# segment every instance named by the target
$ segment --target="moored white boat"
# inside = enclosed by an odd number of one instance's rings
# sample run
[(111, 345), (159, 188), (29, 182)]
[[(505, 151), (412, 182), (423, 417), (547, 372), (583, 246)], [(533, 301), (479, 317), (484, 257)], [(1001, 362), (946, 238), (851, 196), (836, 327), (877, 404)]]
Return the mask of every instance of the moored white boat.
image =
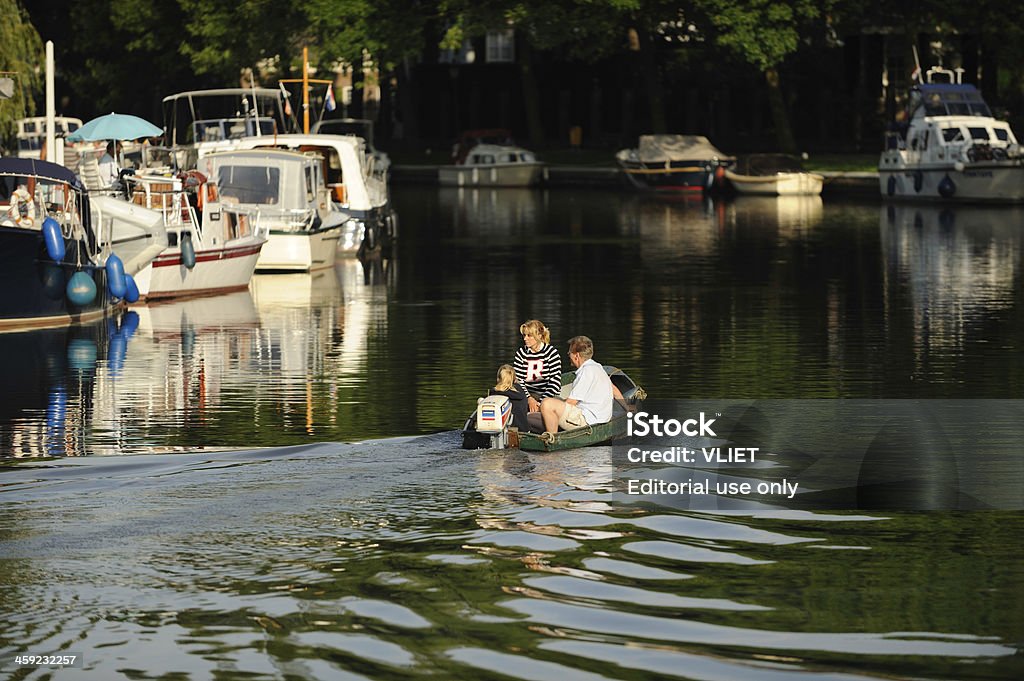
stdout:
[(976, 87), (962, 82), (962, 70), (928, 69), (925, 80), (911, 88), (906, 121), (898, 123), (886, 136), (886, 146), (881, 155), (878, 168), (881, 194), (888, 198), (952, 201), (1002, 202), (1007, 203), (1024, 202), (1024, 153), (1008, 123), (995, 118)]
[(177, 170), (197, 169), (197, 160), (205, 154), (237, 148), (237, 140), (248, 137), (272, 136), (286, 132), (290, 122), (287, 118), (281, 90), (268, 88), (224, 88), (182, 92), (163, 98), (163, 111), (167, 137), (166, 142), (175, 152)]
[(216, 180), (221, 202), (225, 207), (251, 215), (267, 232), (267, 241), (263, 246), (256, 264), (256, 271), (308, 271), (333, 266), (342, 224), (350, 217), (335, 206), (329, 196), (322, 174), (324, 160), (320, 155), (275, 149), (246, 149), (214, 153), (204, 156), (200, 162), (205, 175)]
[(147, 174), (126, 177), (132, 202), (160, 211), (168, 233), (167, 248), (135, 277), (141, 295), (147, 300), (193, 295), (209, 295), (247, 288), (262, 248), (267, 240), (267, 230), (252, 210), (225, 205), (221, 202), (216, 183), (196, 171), (183, 176)]
[(443, 186), (499, 186), (522, 187), (535, 185), (546, 177), (546, 167), (532, 152), (514, 144), (507, 130), (482, 130), (464, 132), (453, 152), (453, 165), (439, 167), (439, 183)]
[(316, 154), (321, 160), (311, 185), (318, 198), (317, 205), (324, 223), (338, 221), (338, 233), (335, 243), (339, 253), (349, 255), (379, 253), (381, 249), (388, 249), (397, 236), (398, 223), (396, 214), (390, 202), (389, 191), (386, 181), (373, 170), (365, 140), (351, 135), (315, 134), (286, 134), (277, 136), (246, 137), (235, 141), (235, 149), (283, 149), (306, 154)]
[[(36, 116), (19, 119), (17, 123), (17, 157), (39, 159), (43, 158), (46, 136), (46, 116)], [(54, 116), (55, 138), (62, 138), (82, 127), (83, 121), (79, 118), (63, 116)], [(53, 150), (49, 150), (49, 157), (51, 161), (55, 157)]]
[(744, 175), (725, 169), (725, 176), (730, 182), (735, 190), (741, 194), (768, 195), (786, 196), (791, 195), (816, 195), (821, 193), (824, 179), (822, 175), (802, 172), (777, 172), (771, 175)]

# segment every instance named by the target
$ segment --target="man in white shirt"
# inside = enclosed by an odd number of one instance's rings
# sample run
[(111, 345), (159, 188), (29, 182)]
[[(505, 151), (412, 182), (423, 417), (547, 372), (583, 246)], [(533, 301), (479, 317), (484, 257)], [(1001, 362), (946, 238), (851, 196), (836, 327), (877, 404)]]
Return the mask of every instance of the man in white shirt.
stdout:
[(100, 177), (105, 189), (112, 186), (119, 180), (120, 164), (119, 160), (121, 156), (122, 148), (121, 142), (109, 141), (105, 152), (98, 161)]
[(555, 397), (548, 397), (541, 404), (541, 412), (546, 432), (554, 433), (561, 427), (566, 430), (587, 425), (594, 425), (608, 422), (612, 418), (613, 400), (616, 392), (611, 381), (602, 365), (593, 360), (593, 343), (587, 336), (577, 336), (569, 340), (569, 358), (576, 370), (576, 376), (570, 388), (570, 393), (566, 400)]

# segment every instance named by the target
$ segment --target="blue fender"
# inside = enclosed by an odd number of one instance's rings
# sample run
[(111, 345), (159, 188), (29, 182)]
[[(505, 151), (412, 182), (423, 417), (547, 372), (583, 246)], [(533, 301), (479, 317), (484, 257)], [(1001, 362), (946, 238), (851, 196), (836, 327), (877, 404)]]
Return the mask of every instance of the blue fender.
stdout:
[(97, 288), (95, 283), (89, 275), (82, 271), (77, 271), (70, 279), (66, 287), (66, 294), (69, 301), (74, 305), (81, 307), (89, 304), (96, 298), (97, 292)]
[(105, 268), (107, 276), (107, 287), (110, 294), (116, 298), (124, 298), (126, 293), (126, 288), (125, 275), (122, 260), (115, 254), (111, 254), (107, 259)]
[(59, 223), (53, 218), (48, 216), (43, 220), (42, 227), (42, 231), (48, 255), (50, 259), (56, 262), (62, 262), (65, 255), (65, 245), (62, 232)]
[(140, 297), (140, 293), (137, 285), (131, 274), (125, 274), (124, 277), (126, 288), (124, 299), (130, 303), (134, 303), (138, 301)]

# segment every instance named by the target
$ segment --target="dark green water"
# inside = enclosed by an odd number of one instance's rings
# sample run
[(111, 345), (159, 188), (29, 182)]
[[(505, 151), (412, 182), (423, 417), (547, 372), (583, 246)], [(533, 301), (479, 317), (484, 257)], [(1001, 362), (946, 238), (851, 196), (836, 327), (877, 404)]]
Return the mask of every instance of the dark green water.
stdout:
[[(143, 308), (111, 325), (0, 336), (8, 377), (0, 404), (0, 445), (11, 458), (0, 472), (0, 673), (15, 678), (178, 678), (861, 679), (1016, 679), (1024, 676), (1024, 517), (1013, 512), (681, 512), (613, 497), (612, 451), (602, 446), (558, 455), (461, 451), (454, 431), (518, 344), (518, 323), (536, 316), (551, 326), (557, 347), (579, 332), (594, 338), (599, 360), (623, 367), (653, 395), (664, 398), (1017, 398), (1024, 378), (1019, 342), (1023, 320), (1020, 209), (946, 209), (800, 200), (670, 203), (611, 192), (451, 191), (397, 187), (402, 242), (394, 261), (365, 265), (347, 260), (328, 273), (256, 278), (248, 293)], [(45, 671), (16, 666), (12, 654), (62, 651), (82, 654), (85, 669)]]

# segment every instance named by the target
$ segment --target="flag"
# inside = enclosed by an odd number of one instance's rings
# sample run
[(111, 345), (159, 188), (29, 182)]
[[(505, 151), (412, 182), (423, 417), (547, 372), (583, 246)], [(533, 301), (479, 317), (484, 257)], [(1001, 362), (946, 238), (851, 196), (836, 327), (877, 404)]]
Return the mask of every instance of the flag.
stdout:
[(327, 111), (334, 111), (336, 108), (336, 104), (335, 99), (333, 93), (333, 88), (332, 84), (329, 84), (327, 89), (325, 101), (325, 107)]
[(293, 113), (290, 103), (290, 95), (282, 83), (278, 83), (281, 90), (284, 103), (284, 112), (286, 116), (291, 117)]

